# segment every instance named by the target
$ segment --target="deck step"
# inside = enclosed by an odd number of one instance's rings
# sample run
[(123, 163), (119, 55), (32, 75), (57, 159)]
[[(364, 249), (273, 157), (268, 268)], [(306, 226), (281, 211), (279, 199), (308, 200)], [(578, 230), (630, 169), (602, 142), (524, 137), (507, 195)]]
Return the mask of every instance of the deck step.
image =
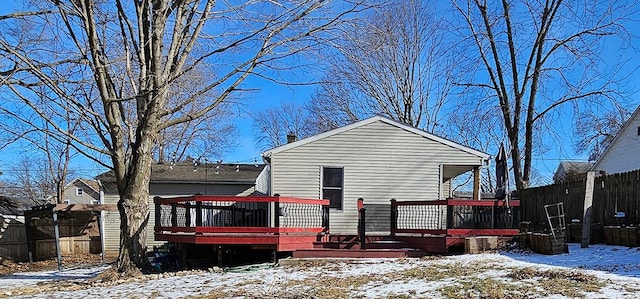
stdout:
[[(314, 249), (332, 249), (355, 250), (360, 250), (360, 243), (356, 241), (352, 242), (314, 242)], [(412, 247), (403, 242), (395, 240), (387, 240), (383, 241), (368, 242), (365, 244), (367, 249), (399, 249), (410, 248)]]
[(307, 249), (303, 250), (297, 250), (293, 252), (293, 257), (296, 258), (394, 258), (417, 257), (421, 257), (426, 255), (426, 252), (412, 249), (378, 249), (356, 250), (326, 249)]

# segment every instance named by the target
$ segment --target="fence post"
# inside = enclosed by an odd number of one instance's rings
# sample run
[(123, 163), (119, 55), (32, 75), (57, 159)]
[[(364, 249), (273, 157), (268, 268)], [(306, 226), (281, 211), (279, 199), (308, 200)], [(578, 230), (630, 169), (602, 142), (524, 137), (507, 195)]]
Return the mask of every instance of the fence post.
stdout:
[(57, 211), (53, 210), (52, 211), (52, 216), (54, 228), (54, 232), (55, 244), (57, 259), (58, 270), (61, 271), (62, 269), (62, 257), (60, 243), (60, 237), (59, 226), (58, 215)]
[(33, 214), (32, 210), (26, 210), (25, 212), (24, 210), (25, 224), (25, 230), (27, 246), (29, 263), (33, 263), (34, 262), (35, 248), (35, 240), (34, 240), (32, 224), (33, 218), (32, 216)]
[(588, 248), (589, 244), (590, 232), (592, 211), (592, 207), (594, 186), (595, 172), (588, 172), (586, 177), (585, 198), (584, 203), (582, 233), (581, 248)]
[(366, 219), (365, 221), (366, 215), (366, 210), (364, 207), (364, 199), (360, 197), (357, 201), (358, 211), (358, 237), (360, 244), (360, 249), (365, 251), (366, 247), (366, 238), (365, 229)]
[(395, 237), (397, 226), (397, 203), (395, 198), (393, 198), (389, 201), (391, 201), (390, 221), (390, 236)]

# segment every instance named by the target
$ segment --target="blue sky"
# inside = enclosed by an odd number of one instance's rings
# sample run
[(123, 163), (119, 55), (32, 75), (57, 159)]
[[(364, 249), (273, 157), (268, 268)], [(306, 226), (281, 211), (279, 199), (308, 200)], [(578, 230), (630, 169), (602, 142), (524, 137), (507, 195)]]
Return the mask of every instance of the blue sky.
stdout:
[[(238, 117), (234, 120), (239, 133), (237, 142), (239, 146), (228, 152), (223, 158), (224, 162), (231, 163), (252, 163), (256, 161), (261, 164), (261, 150), (257, 145), (252, 123), (251, 113), (278, 106), (283, 102), (293, 102), (304, 105), (309, 99), (316, 86), (301, 86), (297, 85), (291, 86), (280, 85), (264, 79), (254, 78), (247, 80), (243, 86), (258, 89), (244, 96), (237, 107)], [(562, 128), (566, 133), (561, 135), (567, 136), (557, 140), (557, 146), (551, 148), (543, 155), (534, 157), (534, 168), (539, 172), (536, 178), (542, 178), (541, 183), (549, 182), (551, 176), (561, 160), (586, 160), (586, 155), (575, 155), (573, 147), (573, 129), (571, 120), (572, 116), (566, 113), (560, 117), (565, 117)], [(14, 162), (16, 157), (24, 153), (20, 146), (16, 145), (3, 150), (0, 154), (0, 171), (5, 173), (0, 180), (12, 175), (7, 166)], [(88, 159), (78, 158), (73, 162), (72, 167), (80, 176), (91, 177), (104, 170)], [(637, 53), (631, 49), (625, 53), (610, 51), (604, 51), (613, 60), (617, 59), (622, 55), (629, 58), (634, 63), (637, 59)], [(640, 27), (635, 20), (630, 20), (629, 28), (636, 37), (640, 34)], [(10, 4), (4, 3), (0, 8), (0, 14), (5, 13), (14, 3)], [(629, 99), (631, 103), (638, 103), (640, 99), (637, 92)], [(635, 84), (638, 74), (636, 73), (627, 80)], [(310, 74), (302, 72), (299, 76), (303, 77)], [(617, 41), (611, 40), (613, 46)], [(631, 69), (637, 67), (629, 64)], [(299, 77), (293, 81), (300, 82)]]

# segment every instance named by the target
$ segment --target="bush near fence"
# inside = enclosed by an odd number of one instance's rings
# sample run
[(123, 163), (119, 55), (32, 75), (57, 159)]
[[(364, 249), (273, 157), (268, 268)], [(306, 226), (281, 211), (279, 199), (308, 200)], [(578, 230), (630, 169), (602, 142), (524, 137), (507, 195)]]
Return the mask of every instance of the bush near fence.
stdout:
[[(638, 226), (640, 221), (640, 170), (628, 172), (595, 177), (592, 210), (592, 223), (597, 228), (616, 226)], [(531, 227), (540, 229), (548, 227), (544, 205), (564, 202), (565, 219), (567, 224), (578, 221), (583, 223), (584, 201), (586, 180), (582, 180), (526, 189), (520, 193), (521, 205), (521, 219), (530, 223)]]

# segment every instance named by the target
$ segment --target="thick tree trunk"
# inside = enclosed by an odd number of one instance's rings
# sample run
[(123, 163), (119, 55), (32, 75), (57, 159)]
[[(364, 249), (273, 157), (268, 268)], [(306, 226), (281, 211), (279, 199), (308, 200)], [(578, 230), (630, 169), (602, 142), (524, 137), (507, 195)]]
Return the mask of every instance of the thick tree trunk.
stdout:
[(135, 276), (139, 274), (139, 269), (147, 268), (148, 264), (145, 256), (147, 247), (146, 241), (147, 235), (147, 226), (149, 218), (149, 196), (148, 190), (131, 189), (131, 191), (118, 202), (118, 207), (121, 221), (120, 228), (120, 250), (117, 263), (118, 272), (125, 276)]
[[(135, 150), (134, 154), (129, 166), (128, 174), (125, 178), (126, 182), (121, 198), (118, 203), (118, 207), (121, 221), (120, 230), (120, 250), (117, 263), (117, 269), (122, 275), (129, 276), (140, 274), (140, 269), (148, 268), (149, 264), (146, 258), (147, 242), (147, 227), (149, 220), (150, 213), (149, 204), (149, 184), (151, 176), (152, 154), (152, 147), (155, 134), (155, 130), (148, 128), (144, 128), (139, 133), (139, 138), (140, 142), (134, 146)], [(151, 117), (152, 121), (156, 121), (155, 117)]]

